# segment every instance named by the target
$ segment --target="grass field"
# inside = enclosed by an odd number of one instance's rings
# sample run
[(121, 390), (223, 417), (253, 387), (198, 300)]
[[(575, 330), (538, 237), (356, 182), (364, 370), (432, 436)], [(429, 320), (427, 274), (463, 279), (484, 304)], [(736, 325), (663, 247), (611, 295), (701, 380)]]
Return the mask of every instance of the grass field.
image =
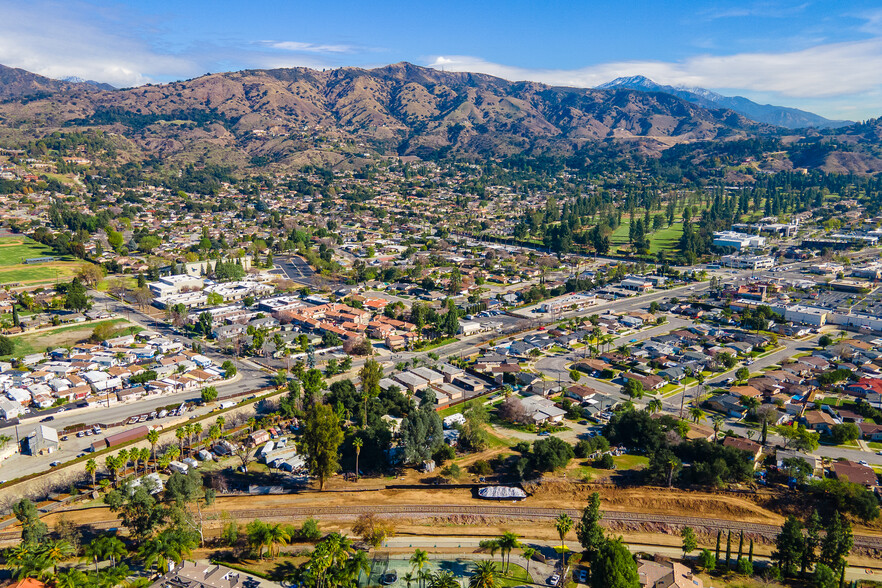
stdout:
[(90, 322), (61, 327), (46, 331), (19, 335), (10, 337), (14, 344), (14, 353), (10, 356), (0, 357), (5, 360), (14, 357), (21, 357), (28, 354), (44, 352), (48, 348), (68, 347), (87, 340), (97, 325), (106, 323), (111, 324), (115, 327), (114, 335), (128, 333), (130, 326), (135, 328), (135, 333), (143, 329), (123, 319), (111, 319), (113, 320)]
[(617, 471), (642, 469), (646, 467), (649, 461), (647, 457), (634, 455), (623, 455), (614, 457), (613, 461), (616, 467), (616, 470), (605, 470), (596, 468), (590, 465), (579, 465), (567, 471), (567, 476), (581, 480), (594, 480), (611, 476)]
[(53, 250), (47, 246), (34, 241), (25, 236), (0, 237), (0, 266), (12, 266), (22, 264), (25, 259), (39, 257), (57, 257)]
[[(59, 256), (49, 247), (34, 241), (25, 236), (0, 237), (0, 284), (17, 283), (43, 283), (70, 279), (79, 268), (79, 264), (71, 256)], [(30, 265), (23, 263), (25, 259), (38, 257), (55, 257), (56, 261)]]

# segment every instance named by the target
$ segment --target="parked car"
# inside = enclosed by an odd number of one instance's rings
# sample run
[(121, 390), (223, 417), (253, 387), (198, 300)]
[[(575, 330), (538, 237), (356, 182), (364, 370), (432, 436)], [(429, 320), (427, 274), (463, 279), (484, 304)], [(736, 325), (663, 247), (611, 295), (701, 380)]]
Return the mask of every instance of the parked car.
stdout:
[(551, 586), (557, 586), (560, 581), (560, 575), (557, 573), (555, 573), (549, 578), (548, 583)]
[(50, 463), (50, 467), (56, 467), (62, 464), (61, 463), (60, 461), (54, 461)]

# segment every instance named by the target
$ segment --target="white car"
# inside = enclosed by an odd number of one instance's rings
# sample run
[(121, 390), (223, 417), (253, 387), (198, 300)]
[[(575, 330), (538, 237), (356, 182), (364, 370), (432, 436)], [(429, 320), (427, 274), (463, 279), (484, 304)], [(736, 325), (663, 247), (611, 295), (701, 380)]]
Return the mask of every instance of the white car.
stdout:
[(558, 573), (554, 573), (550, 578), (549, 581), (549, 585), (552, 586), (557, 586), (560, 580), (560, 576)]
[(869, 466), (868, 462), (864, 461), (865, 460), (862, 460), (858, 461), (858, 464), (869, 467)]

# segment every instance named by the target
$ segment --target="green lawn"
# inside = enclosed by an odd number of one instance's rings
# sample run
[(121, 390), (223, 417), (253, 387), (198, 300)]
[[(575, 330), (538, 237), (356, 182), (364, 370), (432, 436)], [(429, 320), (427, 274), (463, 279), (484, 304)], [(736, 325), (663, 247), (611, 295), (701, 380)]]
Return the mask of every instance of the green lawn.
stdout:
[[(74, 275), (79, 266), (71, 256), (59, 256), (49, 247), (34, 241), (24, 235), (0, 238), (0, 283), (30, 283), (49, 282), (59, 279), (68, 279)], [(56, 261), (30, 265), (23, 263), (25, 259), (38, 257), (54, 257)]]
[(38, 243), (23, 235), (22, 236), (4, 237), (0, 238), (0, 266), (11, 266), (22, 264), (24, 260), (28, 258), (45, 257), (58, 257), (56, 253), (48, 246)]
[[(665, 227), (655, 232), (651, 232), (648, 236), (650, 240), (650, 253), (655, 254), (661, 250), (672, 250), (676, 247), (683, 231), (683, 227), (682, 222), (676, 222), (669, 227)], [(630, 222), (627, 218), (623, 218), (622, 223), (611, 235), (610, 240), (612, 246), (623, 246), (628, 244)]]
[(22, 282), (53, 281), (57, 278), (63, 280), (74, 274), (67, 268), (63, 269), (54, 264), (21, 265), (5, 271), (0, 271), (0, 282), (7, 283)]
[(523, 567), (515, 563), (509, 563), (507, 573), (503, 574), (501, 572), (502, 564), (499, 562), (494, 562), (497, 569), (500, 573), (495, 580), (494, 586), (498, 586), (504, 588), (509, 587), (520, 586), (533, 583), (533, 578)]
[(616, 466), (616, 470), (607, 470), (596, 468), (592, 466), (581, 466), (567, 472), (568, 477), (584, 480), (592, 480), (601, 477), (608, 476), (616, 471), (629, 470), (646, 467), (649, 461), (647, 457), (635, 455), (623, 455), (612, 458)]
[(439, 415), (442, 419), (462, 411), (463, 407), (460, 403), (459, 405), (450, 406), (439, 411), (437, 411)]
[(676, 222), (669, 227), (666, 227), (650, 235), (650, 253), (656, 254), (661, 250), (671, 250), (676, 248), (682, 234), (683, 230), (682, 222)]
[(133, 326), (136, 333), (144, 329), (140, 327), (136, 327), (124, 319), (111, 319), (113, 320), (80, 323), (41, 332), (28, 333), (10, 337), (14, 344), (14, 353), (10, 356), (5, 356), (0, 359), (8, 360), (13, 357), (21, 357), (28, 354), (45, 352), (47, 348), (69, 347), (75, 344), (80, 343), (88, 339), (97, 325), (107, 323), (117, 326), (113, 335), (129, 333), (129, 326)]

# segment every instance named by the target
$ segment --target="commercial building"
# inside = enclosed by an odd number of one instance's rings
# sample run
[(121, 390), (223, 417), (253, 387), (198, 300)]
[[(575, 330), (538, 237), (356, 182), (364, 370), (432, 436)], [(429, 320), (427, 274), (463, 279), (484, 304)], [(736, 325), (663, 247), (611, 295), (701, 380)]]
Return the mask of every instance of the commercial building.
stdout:
[(828, 315), (827, 311), (818, 308), (798, 305), (793, 305), (784, 308), (784, 317), (786, 321), (790, 322), (818, 327), (822, 326), (826, 324)]
[(764, 247), (766, 243), (765, 237), (732, 231), (723, 231), (719, 232), (715, 232), (713, 244), (720, 247), (731, 247), (737, 250), (742, 250), (747, 249)]
[(728, 267), (756, 270), (770, 268), (774, 266), (774, 259), (768, 256), (732, 255), (728, 255), (721, 258), (721, 265)]
[(34, 432), (27, 436), (24, 441), (24, 453), (31, 455), (41, 455), (45, 453), (53, 453), (58, 450), (59, 441), (57, 431), (50, 427), (43, 425), (38, 425)]

